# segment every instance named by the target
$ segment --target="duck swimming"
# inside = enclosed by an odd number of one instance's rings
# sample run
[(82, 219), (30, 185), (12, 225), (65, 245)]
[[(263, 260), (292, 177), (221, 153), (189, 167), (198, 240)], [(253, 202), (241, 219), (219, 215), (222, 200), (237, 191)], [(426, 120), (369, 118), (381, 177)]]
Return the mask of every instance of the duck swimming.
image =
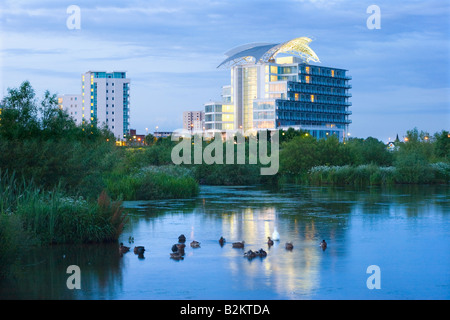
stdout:
[(145, 250), (144, 246), (135, 246), (134, 248), (134, 252), (135, 254), (144, 255), (142, 254), (146, 251)]
[(124, 243), (120, 243), (119, 249), (119, 253), (123, 254), (124, 253), (128, 252), (130, 249), (130, 247), (127, 247), (122, 244)]
[(235, 248), (244, 248), (244, 244), (245, 242), (243, 241), (241, 242), (236, 242), (232, 244), (232, 247)]
[(320, 243), (320, 245), (323, 251), (325, 251), (326, 247), (327, 249), (327, 244), (325, 240), (321, 240), (323, 241)]
[(194, 242), (193, 240), (190, 244), (190, 246), (194, 248), (198, 248), (200, 247), (200, 243), (199, 242), (194, 240)]
[(222, 235), (219, 240), (220, 245), (223, 246), (226, 241), (224, 237), (223, 239)]
[(274, 243), (274, 241), (270, 238), (272, 237), (268, 237), (268, 242), (267, 243), (269, 247), (273, 245)]
[(285, 248), (288, 250), (292, 250), (293, 249), (293, 245), (292, 242), (288, 242), (285, 244)]
[(186, 240), (186, 236), (185, 238), (184, 234), (181, 234), (178, 238), (178, 239), (180, 243), (184, 243)]
[(178, 252), (174, 252), (176, 253), (170, 253), (170, 258), (176, 260), (182, 260), (185, 258)]

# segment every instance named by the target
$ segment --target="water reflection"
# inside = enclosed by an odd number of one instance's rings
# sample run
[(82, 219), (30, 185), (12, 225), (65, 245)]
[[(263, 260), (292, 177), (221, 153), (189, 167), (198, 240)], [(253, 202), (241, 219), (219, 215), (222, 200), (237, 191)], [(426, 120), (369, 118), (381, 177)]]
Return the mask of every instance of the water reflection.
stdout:
[[(323, 298), (369, 298), (365, 284), (365, 268), (361, 279), (354, 275), (375, 260), (386, 265), (395, 260), (396, 266), (421, 261), (424, 251), (431, 260), (439, 256), (440, 263), (427, 265), (427, 284), (439, 282), (432, 274), (445, 273), (450, 265), (448, 259), (442, 263), (442, 248), (438, 251), (428, 248), (438, 236), (448, 240), (450, 190), (444, 186), (400, 186), (393, 188), (368, 188), (361, 190), (341, 188), (286, 186), (278, 190), (269, 190), (252, 187), (203, 187), (197, 199), (125, 202), (124, 205), (130, 213), (130, 220), (120, 240), (126, 245), (128, 237), (135, 237), (132, 246), (145, 246), (145, 259), (140, 259), (131, 252), (119, 257), (117, 245), (53, 247), (35, 251), (23, 261), (24, 265), (15, 279), (0, 283), (0, 298), (51, 299), (300, 299)], [(65, 270), (69, 264), (79, 265), (82, 271), (82, 290), (68, 290), (65, 284), (67, 277)], [(185, 259), (178, 261), (170, 259), (171, 248), (181, 233), (187, 235)], [(390, 241), (405, 242), (407, 238), (415, 248), (405, 250), (404, 254), (389, 248)], [(267, 250), (267, 257), (250, 259), (243, 257), (245, 250)], [(266, 240), (276, 228), (280, 234), (280, 241), (269, 247)], [(172, 274), (181, 272), (189, 275), (181, 284), (174, 284)], [(245, 249), (232, 248), (231, 242), (245, 241)], [(201, 242), (200, 248), (190, 248), (189, 244), (193, 239)], [(292, 242), (295, 246), (291, 252), (285, 249), (285, 242)], [(323, 238), (329, 245), (324, 252), (319, 245)], [(392, 277), (392, 287), (399, 286), (398, 277)], [(384, 291), (385, 298), (396, 298), (391, 293)], [(227, 240), (222, 247), (218, 240), (222, 236)], [(435, 291), (442, 297), (442, 288)], [(421, 299), (420, 290), (414, 293)], [(450, 282), (447, 276), (443, 282)], [(396, 288), (397, 295), (402, 289)], [(394, 269), (390, 273), (401, 272)]]

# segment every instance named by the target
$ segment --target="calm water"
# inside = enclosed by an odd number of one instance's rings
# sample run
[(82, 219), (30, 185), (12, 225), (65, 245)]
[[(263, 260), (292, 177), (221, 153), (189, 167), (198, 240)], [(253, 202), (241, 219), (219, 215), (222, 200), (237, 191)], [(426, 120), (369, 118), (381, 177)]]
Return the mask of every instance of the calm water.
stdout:
[[(251, 187), (202, 187), (200, 196), (193, 200), (125, 202), (131, 220), (120, 239), (127, 246), (143, 245), (147, 250), (142, 260), (131, 251), (120, 258), (116, 245), (60, 246), (32, 251), (16, 279), (0, 283), (0, 299), (7, 299), (203, 299), (244, 299), (249, 300), (278, 299), (450, 299), (450, 188), (443, 186), (408, 186), (391, 189), (369, 188), (357, 191), (338, 188), (289, 186), (275, 192)], [(69, 275), (65, 272), (69, 265), (78, 265), (81, 270), (81, 290), (69, 290), (65, 284)], [(181, 233), (187, 237), (185, 258), (181, 261), (171, 260), (168, 254)], [(368, 290), (366, 281), (369, 276), (366, 272), (369, 265), (378, 265), (381, 271), (381, 289)], [(267, 257), (250, 259), (243, 257), (244, 250), (261, 248), (268, 252)], [(269, 249), (266, 243), (276, 227), (281, 240)], [(245, 240), (245, 249), (232, 248), (230, 243)], [(318, 245), (323, 238), (328, 242), (328, 248), (323, 252)], [(193, 239), (201, 242), (201, 248), (192, 248), (188, 245)], [(295, 248), (288, 252), (283, 245), (291, 240)], [(217, 243), (221, 235), (227, 239), (227, 243), (222, 247)], [(134, 236), (134, 244), (128, 243), (128, 236)]]

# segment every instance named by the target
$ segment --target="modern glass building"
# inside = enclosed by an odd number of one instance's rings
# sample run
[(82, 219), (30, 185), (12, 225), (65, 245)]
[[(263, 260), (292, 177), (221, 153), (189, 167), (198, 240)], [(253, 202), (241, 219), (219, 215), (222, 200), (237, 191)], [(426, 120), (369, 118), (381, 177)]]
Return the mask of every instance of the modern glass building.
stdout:
[[(307, 130), (315, 137), (320, 138), (335, 134), (342, 141), (348, 131), (351, 101), (349, 102), (351, 86), (348, 81), (352, 79), (347, 74), (347, 70), (310, 64), (312, 62), (319, 63), (319, 59), (309, 46), (312, 39), (301, 37), (279, 44), (251, 44), (238, 47), (226, 53), (228, 57), (218, 66), (231, 68), (231, 84), (222, 88), (222, 103), (205, 103), (205, 122), (206, 130), (241, 130), (246, 133), (256, 130), (271, 130), (292, 128)], [(230, 113), (225, 124), (223, 118), (224, 110)]]

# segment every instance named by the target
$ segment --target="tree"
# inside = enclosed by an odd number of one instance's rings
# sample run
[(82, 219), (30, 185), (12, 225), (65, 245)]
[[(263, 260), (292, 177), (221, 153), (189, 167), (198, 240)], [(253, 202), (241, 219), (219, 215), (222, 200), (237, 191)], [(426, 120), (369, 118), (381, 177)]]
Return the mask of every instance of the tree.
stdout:
[(24, 81), (18, 89), (14, 88), (12, 89), (8, 88), (8, 94), (4, 99), (1, 106), (2, 110), (0, 125), (0, 135), (8, 139), (21, 139), (32, 136), (39, 130), (39, 125), (37, 115), (37, 109), (34, 89), (31, 86), (30, 81)]

